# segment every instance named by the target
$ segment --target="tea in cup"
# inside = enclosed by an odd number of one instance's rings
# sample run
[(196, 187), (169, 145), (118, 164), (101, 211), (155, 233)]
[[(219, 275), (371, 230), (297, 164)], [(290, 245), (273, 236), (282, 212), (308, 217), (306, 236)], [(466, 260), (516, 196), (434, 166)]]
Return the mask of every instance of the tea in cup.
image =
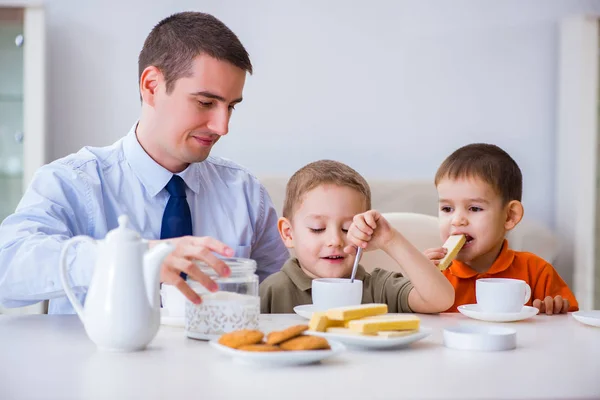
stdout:
[(312, 280), (312, 300), (315, 307), (320, 310), (326, 310), (331, 308), (360, 305), (362, 301), (363, 281), (355, 279), (352, 283), (350, 279), (344, 278), (318, 278)]
[(483, 312), (504, 313), (517, 313), (522, 311), (523, 307), (529, 300), (531, 296), (531, 288), (526, 282), (522, 280), (503, 278), (488, 278), (484, 279), (480, 279), (476, 281), (476, 296), (477, 304)]

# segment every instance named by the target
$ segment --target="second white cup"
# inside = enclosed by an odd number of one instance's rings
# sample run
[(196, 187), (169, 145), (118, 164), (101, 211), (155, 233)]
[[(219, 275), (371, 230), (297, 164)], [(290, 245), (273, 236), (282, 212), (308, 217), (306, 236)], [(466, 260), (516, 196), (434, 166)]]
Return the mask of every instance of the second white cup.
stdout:
[(488, 278), (484, 279), (480, 279), (476, 281), (476, 297), (477, 303), (483, 312), (514, 313), (520, 312), (523, 308), (524, 304), (528, 302), (531, 296), (531, 288), (526, 282), (522, 280), (503, 278)]

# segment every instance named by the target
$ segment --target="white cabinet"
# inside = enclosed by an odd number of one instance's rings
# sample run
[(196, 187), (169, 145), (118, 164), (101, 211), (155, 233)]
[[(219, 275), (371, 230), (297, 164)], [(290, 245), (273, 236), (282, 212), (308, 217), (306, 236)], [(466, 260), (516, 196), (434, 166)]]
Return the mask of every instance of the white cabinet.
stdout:
[[(27, 2), (20, 8), (18, 2), (5, 3), (0, 0), (0, 221), (13, 212), (36, 169), (46, 163), (46, 126), (45, 103), (46, 90), (45, 71), (46, 62), (45, 51), (45, 21), (43, 8)], [(25, 312), (41, 312), (44, 306), (41, 304), (12, 311), (0, 308), (0, 313)]]
[(23, 131), (24, 127), (23, 104), (23, 63), (24, 13), (22, 9), (15, 9), (0, 8), (0, 220), (2, 220), (13, 211), (21, 195), (22, 189), (23, 161)]

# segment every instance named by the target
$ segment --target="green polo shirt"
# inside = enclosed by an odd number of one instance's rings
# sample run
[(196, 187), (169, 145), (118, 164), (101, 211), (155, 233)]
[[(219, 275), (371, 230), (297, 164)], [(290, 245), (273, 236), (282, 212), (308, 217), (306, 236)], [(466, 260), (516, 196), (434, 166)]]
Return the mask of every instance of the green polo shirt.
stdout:
[[(293, 308), (299, 305), (312, 304), (312, 297), (311, 293), (312, 279), (303, 272), (296, 258), (292, 258), (287, 261), (279, 272), (271, 275), (263, 281), (260, 285), (261, 313), (294, 313)], [(362, 303), (384, 303), (388, 305), (388, 313), (412, 313), (408, 303), (408, 296), (413, 287), (409, 279), (398, 273), (375, 268), (371, 273), (367, 273), (359, 264), (355, 279), (363, 280), (363, 292)]]

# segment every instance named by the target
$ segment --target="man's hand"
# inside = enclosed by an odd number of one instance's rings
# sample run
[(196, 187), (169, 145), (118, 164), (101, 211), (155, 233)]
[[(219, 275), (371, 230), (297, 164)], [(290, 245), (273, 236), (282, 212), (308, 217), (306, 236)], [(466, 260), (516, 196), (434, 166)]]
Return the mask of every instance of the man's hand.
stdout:
[(212, 268), (221, 276), (228, 277), (231, 271), (227, 265), (212, 253), (216, 253), (226, 257), (231, 257), (234, 253), (231, 248), (219, 241), (210, 237), (203, 237), (185, 236), (183, 237), (150, 242), (151, 246), (162, 241), (167, 241), (171, 243), (175, 246), (175, 250), (165, 258), (161, 267), (160, 278), (161, 282), (175, 286), (191, 301), (195, 304), (201, 304), (201, 297), (193, 290), (188, 285), (180, 276), (180, 272), (184, 272), (191, 278), (206, 287), (209, 291), (213, 292), (218, 290), (218, 285), (197, 267), (194, 261), (202, 261)]
[(548, 315), (556, 314), (567, 313), (569, 307), (569, 303), (567, 299), (563, 299), (559, 294), (555, 297), (547, 296), (543, 301), (539, 299), (535, 299), (533, 302), (533, 307), (540, 309), (540, 313), (544, 313), (544, 312)]

